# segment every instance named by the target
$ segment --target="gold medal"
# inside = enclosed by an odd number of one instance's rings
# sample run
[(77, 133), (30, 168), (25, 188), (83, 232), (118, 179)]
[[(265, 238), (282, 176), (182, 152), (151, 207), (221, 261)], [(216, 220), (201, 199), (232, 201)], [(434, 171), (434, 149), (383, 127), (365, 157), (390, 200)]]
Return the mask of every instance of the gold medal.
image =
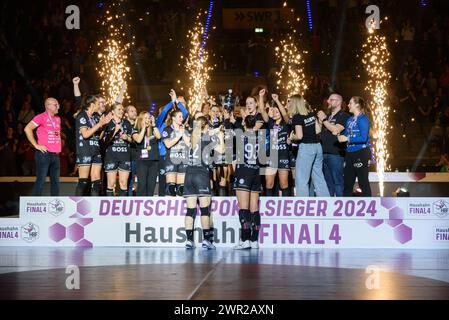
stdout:
[(151, 150), (151, 146), (149, 144), (146, 149), (149, 151)]

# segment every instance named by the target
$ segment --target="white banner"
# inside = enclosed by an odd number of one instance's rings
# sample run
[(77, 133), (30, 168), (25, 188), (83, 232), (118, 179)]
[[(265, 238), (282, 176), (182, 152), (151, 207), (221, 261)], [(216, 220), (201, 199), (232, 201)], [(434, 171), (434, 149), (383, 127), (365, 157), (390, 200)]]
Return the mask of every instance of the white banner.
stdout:
[[(449, 249), (449, 198), (262, 198), (260, 204), (261, 221), (260, 240), (261, 247), (274, 248), (432, 248)], [(0, 219), (0, 246), (109, 246), (182, 247), (186, 239), (184, 227), (185, 201), (181, 198), (113, 197), (115, 198), (72, 197), (42, 198), (22, 197), (20, 203), (20, 219)], [(235, 198), (214, 198), (211, 206), (215, 232), (215, 242), (218, 247), (230, 247), (238, 242), (239, 235), (238, 206)], [(199, 219), (196, 219), (196, 241), (201, 241), (202, 236)]]

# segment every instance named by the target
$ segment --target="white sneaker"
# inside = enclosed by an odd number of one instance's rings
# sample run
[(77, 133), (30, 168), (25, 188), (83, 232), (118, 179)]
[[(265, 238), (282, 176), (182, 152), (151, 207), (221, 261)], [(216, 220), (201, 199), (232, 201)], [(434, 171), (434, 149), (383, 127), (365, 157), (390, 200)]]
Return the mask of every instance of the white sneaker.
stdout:
[(251, 248), (254, 249), (259, 249), (259, 246), (258, 241), (251, 241)]
[(202, 248), (208, 250), (215, 250), (216, 248), (213, 243), (212, 243), (209, 241), (205, 239), (204, 239), (202, 243)]
[(195, 247), (195, 245), (193, 241), (189, 240), (187, 240), (185, 246), (186, 249), (194, 249)]
[(249, 249), (251, 248), (251, 244), (250, 240), (245, 240), (247, 241), (242, 242), (238, 245), (233, 248), (236, 250), (244, 250)]

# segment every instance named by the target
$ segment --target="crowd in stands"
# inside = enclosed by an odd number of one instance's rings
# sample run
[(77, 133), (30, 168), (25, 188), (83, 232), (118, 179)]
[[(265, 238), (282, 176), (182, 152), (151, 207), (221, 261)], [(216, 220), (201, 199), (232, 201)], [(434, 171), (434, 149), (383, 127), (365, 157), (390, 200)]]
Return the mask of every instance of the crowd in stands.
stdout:
[[(34, 152), (23, 132), (24, 126), (37, 114), (43, 111), (43, 101), (50, 96), (57, 97), (61, 104), (59, 115), (62, 120), (63, 151), (61, 157), (61, 176), (71, 175), (74, 171), (75, 132), (72, 78), (79, 75), (83, 80), (80, 85), (82, 92), (96, 92), (99, 86), (95, 70), (96, 56), (93, 51), (97, 41), (97, 19), (104, 11), (104, 3), (99, 1), (87, 1), (80, 4), (81, 12), (91, 12), (82, 16), (81, 30), (70, 32), (65, 28), (65, 1), (58, 0), (28, 2), (26, 6), (20, 6), (13, 2), (1, 2), (0, 9), (0, 176), (34, 175)], [(404, 7), (402, 2), (379, 1), (382, 12), (388, 14), (390, 18), (383, 28), (387, 34), (391, 51), (392, 82), (389, 98), (395, 128), (418, 125), (430, 147), (444, 162), (449, 151), (449, 16), (441, 7), (446, 5), (440, 1), (433, 6), (421, 7), (416, 3)], [(133, 64), (146, 71), (143, 76), (134, 75), (134, 80), (142, 83), (167, 81), (171, 83), (174, 79), (167, 79), (177, 66), (187, 30), (198, 9), (199, 0), (135, 2), (129, 11), (128, 20), (137, 22), (134, 26), (136, 39), (131, 51)], [(338, 72), (351, 74), (354, 82), (358, 82), (356, 75), (360, 73), (360, 63), (353, 60), (365, 37), (365, 11), (366, 1), (348, 1), (342, 36), (339, 38), (342, 11), (336, 1), (328, 0), (314, 7), (314, 30), (301, 33), (312, 60), (307, 70), (310, 74), (311, 82), (307, 97), (313, 106), (320, 106), (329, 94), (329, 88), (334, 85), (330, 71), (337, 49), (337, 39), (341, 39), (342, 43)], [(270, 55), (275, 44), (269, 40), (280, 35), (278, 30), (228, 44), (211, 38), (210, 49), (219, 57), (216, 72), (238, 71), (253, 74), (253, 70), (261, 70), (269, 85), (274, 82), (275, 61)], [(217, 26), (221, 33), (226, 31)]]

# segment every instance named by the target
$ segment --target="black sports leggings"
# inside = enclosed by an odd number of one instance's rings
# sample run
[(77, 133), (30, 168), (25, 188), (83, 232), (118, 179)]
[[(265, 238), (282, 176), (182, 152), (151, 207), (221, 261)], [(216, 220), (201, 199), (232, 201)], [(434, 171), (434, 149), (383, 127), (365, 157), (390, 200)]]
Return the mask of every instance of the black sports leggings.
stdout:
[(355, 152), (347, 152), (345, 157), (344, 180), (344, 197), (353, 197), (353, 188), (357, 177), (359, 186), (362, 191), (362, 197), (371, 197), (371, 190), (369, 180), (369, 167), (368, 162), (371, 156), (371, 152), (369, 148), (365, 148)]

